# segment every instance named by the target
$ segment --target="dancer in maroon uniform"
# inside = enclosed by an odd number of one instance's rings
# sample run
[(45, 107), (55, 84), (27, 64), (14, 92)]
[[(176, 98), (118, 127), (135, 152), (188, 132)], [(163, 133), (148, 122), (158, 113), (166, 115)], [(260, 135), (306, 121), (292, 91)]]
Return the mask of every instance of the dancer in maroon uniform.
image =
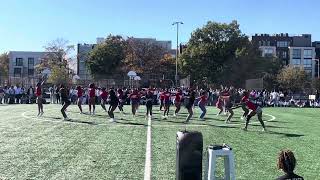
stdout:
[(103, 109), (103, 110), (107, 112), (105, 105), (106, 105), (109, 93), (106, 91), (106, 88), (102, 88), (100, 96), (101, 98), (101, 103), (100, 104)]
[(221, 96), (219, 96), (217, 102), (216, 103), (216, 107), (220, 110), (218, 114), (217, 115), (217, 116), (221, 114), (223, 111), (224, 102)]
[(168, 118), (169, 111), (170, 109), (170, 105), (171, 101), (170, 100), (171, 94), (168, 89), (166, 89), (163, 95), (164, 97), (164, 109), (163, 118), (166, 119)]
[(263, 131), (267, 131), (266, 130), (264, 123), (262, 119), (262, 108), (259, 106), (255, 104), (248, 99), (245, 103), (249, 110), (251, 110), (247, 116), (246, 121), (245, 127), (242, 129), (246, 131), (250, 120), (253, 116), (257, 115), (258, 117), (258, 119), (261, 124), (263, 128)]
[(181, 104), (183, 100), (182, 92), (181, 89), (178, 89), (175, 96), (175, 103), (176, 109), (174, 113), (174, 117), (178, 114), (181, 108)]
[(133, 117), (135, 117), (137, 109), (139, 105), (140, 97), (140, 95), (137, 89), (134, 89), (132, 93), (131, 93), (129, 97), (131, 101), (132, 111)]
[(40, 81), (38, 84), (37, 82), (36, 89), (37, 104), (38, 106), (38, 116), (42, 116), (44, 112), (43, 109), (43, 105), (42, 90), (42, 86), (44, 82), (43, 80), (40, 84)]

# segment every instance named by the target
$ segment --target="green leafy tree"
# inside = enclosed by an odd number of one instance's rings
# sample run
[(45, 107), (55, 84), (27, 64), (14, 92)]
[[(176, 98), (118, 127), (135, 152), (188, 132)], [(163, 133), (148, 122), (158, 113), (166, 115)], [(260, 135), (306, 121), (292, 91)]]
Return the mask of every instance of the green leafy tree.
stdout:
[(236, 53), (236, 57), (234, 61), (230, 62), (232, 67), (230, 72), (223, 76), (225, 81), (231, 83), (226, 85), (232, 85), (238, 87), (244, 87), (246, 79), (250, 79), (263, 78), (264, 80), (264, 85), (266, 89), (272, 89), (276, 83), (276, 78), (274, 75), (278, 73), (282, 66), (281, 61), (274, 57), (261, 57), (261, 53), (259, 49), (252, 44), (251, 42), (247, 41), (246, 45), (242, 49), (238, 49)]
[(277, 76), (277, 81), (279, 84), (281, 88), (293, 91), (293, 92), (297, 92), (302, 91), (306, 84), (307, 84), (308, 80), (306, 72), (303, 69), (289, 66), (282, 69)]
[(313, 89), (320, 91), (320, 79), (318, 78), (316, 78), (312, 80), (312, 85)]
[[(191, 78), (197, 82), (197, 84), (210, 83), (236, 86), (237, 87), (244, 87), (246, 80), (254, 78), (264, 78), (275, 81), (275, 77), (269, 76), (273, 74), (277, 74), (279, 70), (282, 66), (277, 58), (267, 58), (261, 57), (261, 53), (258, 47), (257, 47), (251, 43), (246, 35), (242, 34), (239, 28), (239, 24), (234, 20), (230, 24), (213, 22), (209, 21), (205, 26), (194, 31), (188, 43), (186, 48), (180, 57), (180, 68), (184, 76), (191, 75)], [(268, 83), (274, 84), (275, 83), (268, 80), (267, 86), (273, 86)]]
[(242, 49), (243, 45), (244, 47), (248, 41), (248, 37), (240, 32), (239, 25), (235, 20), (228, 24), (226, 23), (220, 23), (209, 21), (204, 27), (196, 29), (192, 34), (186, 48), (180, 57), (180, 62), (181, 72), (185, 75), (191, 75), (192, 79), (199, 81), (201, 81), (205, 76), (209, 82), (224, 83), (221, 78), (231, 70), (232, 64), (231, 62), (235, 60), (237, 50)]
[(73, 71), (70, 67), (69, 64), (73, 62), (74, 60), (70, 55), (74, 49), (74, 48), (71, 44), (70, 46), (68, 41), (63, 39), (57, 39), (45, 45), (45, 54), (43, 58), (42, 56), (41, 63), (35, 67), (40, 74), (44, 69), (48, 69), (52, 72), (48, 79), (48, 82), (53, 84), (70, 83), (72, 78)]
[(99, 76), (108, 75), (112, 75), (112, 74), (117, 72), (121, 72), (121, 64), (122, 64), (125, 57), (125, 46), (126, 44), (124, 39), (120, 36), (115, 36), (109, 35), (103, 43), (97, 45), (89, 54), (88, 60), (86, 64), (94, 78), (98, 78)]
[(124, 70), (126, 72), (133, 70), (137, 72), (138, 73), (142, 73), (157, 74), (166, 72), (161, 70), (160, 66), (166, 64), (163, 62), (169, 62), (167, 57), (165, 57), (167, 54), (166, 50), (152, 41), (147, 40), (143, 39), (143, 40), (132, 38), (128, 38), (126, 42), (127, 42), (126, 50), (126, 54)]

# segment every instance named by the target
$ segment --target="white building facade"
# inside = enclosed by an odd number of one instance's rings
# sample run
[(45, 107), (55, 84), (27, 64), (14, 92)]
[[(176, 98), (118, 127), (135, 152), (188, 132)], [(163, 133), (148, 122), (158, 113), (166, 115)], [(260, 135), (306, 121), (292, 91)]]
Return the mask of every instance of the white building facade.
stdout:
[(297, 67), (301, 68), (307, 72), (309, 76), (313, 77), (311, 78), (315, 77), (315, 64), (316, 66), (315, 59), (316, 54), (315, 51), (315, 47), (289, 47), (290, 61), (290, 66)]
[(39, 76), (35, 69), (35, 66), (38, 65), (45, 54), (45, 52), (40, 52), (20, 51), (10, 51), (9, 54), (9, 83), (13, 85), (19, 84), (20, 85), (26, 85), (24, 86), (30, 85), (34, 85), (38, 80)]

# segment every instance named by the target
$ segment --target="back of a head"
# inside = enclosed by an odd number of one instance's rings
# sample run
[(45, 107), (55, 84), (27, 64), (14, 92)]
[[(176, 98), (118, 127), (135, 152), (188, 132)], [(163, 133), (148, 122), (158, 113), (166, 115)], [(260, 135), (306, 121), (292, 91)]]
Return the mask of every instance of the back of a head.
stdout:
[(294, 171), (296, 164), (296, 160), (294, 155), (292, 151), (290, 150), (284, 149), (286, 150), (282, 150), (279, 154), (278, 161), (278, 169), (282, 169), (285, 173), (292, 173)]

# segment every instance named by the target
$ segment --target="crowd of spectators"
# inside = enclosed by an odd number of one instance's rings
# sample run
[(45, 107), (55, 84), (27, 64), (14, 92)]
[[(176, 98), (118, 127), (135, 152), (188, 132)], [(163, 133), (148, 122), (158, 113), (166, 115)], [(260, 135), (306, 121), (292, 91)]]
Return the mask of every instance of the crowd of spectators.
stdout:
[[(294, 94), (281, 91), (271, 91), (264, 90), (260, 91), (250, 90), (250, 96), (255, 98), (257, 102), (264, 107), (300, 107), (298, 108), (308, 107), (319, 108), (320, 106), (319, 92), (317, 91), (311, 95), (301, 94)], [(18, 86), (10, 86), (0, 87), (0, 104), (32, 104), (36, 102), (35, 93), (35, 88), (31, 86), (28, 88), (21, 87), (17, 85)], [(46, 100), (46, 103), (57, 104), (61, 103), (59, 90), (56, 85), (43, 89), (43, 96)], [(221, 88), (217, 89), (210, 89), (206, 90), (200, 89), (196, 89), (197, 96), (200, 96), (201, 92), (206, 91), (208, 92), (208, 105), (214, 106), (220, 94), (224, 90)], [(75, 87), (71, 87), (69, 90), (69, 96), (72, 104), (76, 104), (77, 98), (77, 91)], [(158, 104), (161, 91), (164, 89), (159, 88), (155, 88), (153, 92), (154, 94), (154, 99), (153, 103)], [(244, 89), (236, 89), (235, 100), (236, 102), (240, 102)], [(84, 87), (83, 103), (86, 104), (88, 103), (88, 89)], [(96, 89), (97, 105), (100, 101), (100, 97), (101, 89), (100, 87)], [(125, 96), (127, 97), (131, 92), (131, 88), (122, 88)], [(174, 100), (175, 88), (171, 88), (170, 91), (172, 94), (172, 100)], [(187, 89), (183, 89), (183, 93), (187, 93)], [(146, 89), (140, 89), (143, 93)], [(129, 98), (126, 104), (130, 104)]]

